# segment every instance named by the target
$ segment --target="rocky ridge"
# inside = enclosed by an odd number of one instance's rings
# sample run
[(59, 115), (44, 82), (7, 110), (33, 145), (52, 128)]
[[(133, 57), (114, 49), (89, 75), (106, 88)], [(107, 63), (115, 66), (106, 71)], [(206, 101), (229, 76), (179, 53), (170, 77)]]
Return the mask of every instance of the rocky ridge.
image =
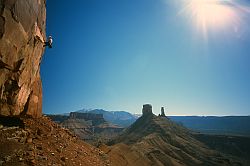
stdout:
[(129, 165), (133, 166), (140, 165), (148, 165), (163, 166), (167, 165), (176, 166), (217, 166), (248, 165), (236, 157), (230, 156), (211, 149), (203, 143), (196, 139), (189, 130), (173, 122), (165, 117), (152, 115), (152, 107), (149, 105), (143, 105), (143, 116), (141, 117), (119, 136), (109, 143), (109, 147), (104, 145), (100, 147), (103, 151), (109, 155), (112, 165), (122, 166)]
[[(0, 132), (0, 165), (16, 166), (17, 165), (42, 165), (40, 166), (49, 165), (72, 165), (78, 166), (82, 165), (87, 166), (102, 166), (109, 165), (109, 161), (107, 155), (100, 150), (84, 142), (70, 132), (69, 130), (61, 128), (59, 125), (53, 122), (48, 118), (43, 116), (39, 118), (29, 118), (25, 117), (13, 119), (8, 119), (8, 122), (6, 123), (6, 119), (1, 119)], [(6, 126), (6, 124), (11, 125), (10, 124), (10, 120), (16, 122), (10, 126)]]

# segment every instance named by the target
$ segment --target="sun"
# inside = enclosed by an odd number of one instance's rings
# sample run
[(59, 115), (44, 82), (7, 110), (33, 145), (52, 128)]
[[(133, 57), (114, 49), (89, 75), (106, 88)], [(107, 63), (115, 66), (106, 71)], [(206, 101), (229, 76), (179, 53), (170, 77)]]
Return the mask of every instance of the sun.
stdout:
[(207, 32), (207, 31), (211, 29), (215, 30), (222, 29), (226, 27), (230, 26), (236, 22), (237, 20), (237, 14), (233, 8), (232, 4), (227, 0), (188, 0), (187, 2), (186, 0), (183, 10), (180, 12), (182, 13), (189, 17), (192, 22), (198, 29), (202, 31), (205, 36)]
[(199, 24), (207, 24), (207, 26), (222, 26), (226, 24), (231, 20), (234, 15), (234, 13), (232, 9), (224, 4), (217, 0), (191, 0), (190, 4), (190, 8), (192, 11), (193, 16)]

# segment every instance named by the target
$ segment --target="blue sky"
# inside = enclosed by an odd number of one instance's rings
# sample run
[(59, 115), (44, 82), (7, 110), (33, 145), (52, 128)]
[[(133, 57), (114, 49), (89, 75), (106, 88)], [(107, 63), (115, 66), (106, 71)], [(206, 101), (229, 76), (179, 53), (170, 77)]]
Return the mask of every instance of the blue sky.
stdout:
[[(234, 3), (230, 0), (224, 9), (230, 9), (236, 17), (219, 18), (223, 20), (230, 19), (226, 24), (219, 27), (214, 21), (208, 21), (205, 29), (199, 25), (199, 18), (194, 17), (193, 8), (186, 9), (184, 0), (169, 1), (159, 0), (74, 0), (70, 1), (62, 0), (47, 0), (47, 35), (52, 35), (54, 39), (53, 48), (45, 51), (41, 67), (41, 71), (43, 86), (43, 113), (61, 113), (75, 111), (84, 108), (102, 108), (108, 110), (122, 110), (140, 114), (143, 103), (152, 103), (154, 113), (159, 114), (161, 105), (165, 107), (168, 115), (250, 115), (250, 37), (249, 2)], [(209, 14), (206, 19), (211, 19)]]

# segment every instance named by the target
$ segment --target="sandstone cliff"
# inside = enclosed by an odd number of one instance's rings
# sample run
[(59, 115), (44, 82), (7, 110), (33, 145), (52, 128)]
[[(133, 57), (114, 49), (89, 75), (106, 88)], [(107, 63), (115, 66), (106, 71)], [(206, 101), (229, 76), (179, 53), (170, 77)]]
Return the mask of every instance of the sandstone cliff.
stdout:
[(23, 114), (38, 117), (42, 115), (42, 88), (40, 76), (40, 63), (44, 50), (43, 43), (46, 37), (45, 32), (46, 13), (45, 0), (0, 0), (0, 115), (7, 116), (11, 116)]

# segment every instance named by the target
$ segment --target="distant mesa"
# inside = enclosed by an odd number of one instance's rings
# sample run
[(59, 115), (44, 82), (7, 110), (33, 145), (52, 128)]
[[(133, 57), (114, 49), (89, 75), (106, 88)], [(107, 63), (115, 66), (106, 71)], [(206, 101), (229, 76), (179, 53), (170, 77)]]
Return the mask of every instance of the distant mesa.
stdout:
[(75, 112), (87, 113), (102, 114), (103, 114), (103, 118), (107, 121), (113, 124), (114, 124), (118, 125), (122, 127), (127, 127), (129, 126), (136, 121), (137, 118), (138, 120), (138, 116), (135, 115), (125, 111), (109, 111), (101, 109), (83, 109)]
[(86, 113), (72, 112), (70, 112), (70, 114), (69, 118), (72, 119), (85, 119), (83, 120), (87, 121), (91, 120), (93, 124), (94, 125), (98, 125), (102, 123), (106, 122), (104, 118), (103, 119), (103, 114)]
[(124, 128), (106, 121), (104, 118), (103, 114), (90, 112), (71, 112), (70, 111), (69, 116), (63, 115), (46, 115), (48, 116), (54, 121), (59, 123), (62, 127), (69, 129), (71, 131), (80, 138), (85, 141), (93, 145), (97, 145), (101, 142), (106, 142), (110, 140), (112, 138), (118, 135)]

